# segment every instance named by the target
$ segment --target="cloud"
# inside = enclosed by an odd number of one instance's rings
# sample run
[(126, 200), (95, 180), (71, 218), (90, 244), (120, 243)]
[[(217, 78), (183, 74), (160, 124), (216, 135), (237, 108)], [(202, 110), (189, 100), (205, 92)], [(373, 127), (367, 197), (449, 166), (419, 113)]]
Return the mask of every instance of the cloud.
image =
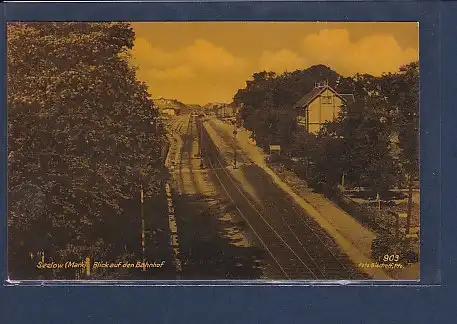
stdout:
[(236, 57), (223, 47), (217, 46), (203, 39), (197, 39), (191, 44), (185, 47), (182, 47), (174, 51), (166, 51), (162, 49), (153, 47), (146, 39), (139, 37), (135, 40), (135, 45), (131, 52), (133, 63), (144, 68), (170, 68), (180, 66), (186, 66), (194, 70), (203, 70), (213, 72), (223, 72), (242, 69), (245, 65), (244, 60)]
[(148, 84), (151, 95), (155, 97), (160, 96), (176, 98), (189, 103), (206, 103), (204, 98), (210, 101), (229, 101), (238, 88), (242, 86), (251, 72), (245, 59), (237, 57), (223, 47), (214, 44), (204, 39), (198, 38), (188, 45), (184, 45), (173, 50), (168, 50), (154, 46), (145, 38), (137, 37), (134, 47), (131, 52), (131, 63), (138, 67), (137, 76)]
[[(195, 38), (179, 34), (170, 35), (172, 41), (168, 38), (158, 39), (150, 32), (142, 34), (138, 33), (131, 54), (131, 63), (138, 67), (137, 77), (149, 84), (151, 95), (175, 98), (188, 103), (203, 103), (211, 101), (230, 101), (238, 88), (242, 88), (254, 72), (265, 70), (273, 71), (277, 73), (299, 69), (304, 69), (317, 64), (325, 64), (344, 76), (351, 76), (357, 73), (368, 73), (379, 76), (382, 72), (395, 72), (402, 65), (418, 59), (418, 48), (403, 48), (394, 36), (384, 33), (369, 34), (362, 38), (352, 39), (350, 33), (344, 28), (334, 28), (312, 33), (297, 34), (283, 43), (278, 41), (278, 35), (274, 36), (268, 41), (257, 43), (256, 39), (240, 42), (238, 36), (234, 38), (212, 37), (203, 35), (200, 29)], [(257, 38), (266, 37), (262, 32)]]
[(409, 48), (403, 49), (392, 35), (384, 34), (375, 34), (364, 37), (355, 42), (351, 41), (349, 33), (344, 29), (327, 29), (322, 30), (318, 33), (309, 35), (304, 39), (301, 45), (304, 55), (314, 64), (320, 63), (328, 65), (343, 75), (352, 75), (356, 73), (367, 73), (375, 75), (379, 75), (383, 72), (395, 72), (402, 65), (418, 59), (418, 53), (417, 49)]
[(258, 60), (258, 69), (272, 71), (279, 73), (286, 71), (292, 71), (298, 69), (304, 69), (312, 65), (321, 64), (327, 65), (339, 73), (346, 76), (351, 76), (357, 73), (366, 73), (374, 75), (380, 75), (384, 72), (395, 72), (402, 65), (418, 59), (418, 53), (417, 49), (409, 48), (403, 49), (392, 35), (384, 34), (375, 34), (361, 38), (356, 41), (351, 41), (349, 32), (344, 29), (324, 29), (317, 33), (311, 34), (305, 37), (299, 45), (302, 51), (295, 51), (286, 48), (276, 51), (267, 50), (263, 51)]
[(154, 79), (169, 80), (186, 80), (191, 79), (196, 76), (195, 72), (188, 66), (177, 66), (179, 67), (166, 68), (162, 70), (156, 69), (153, 68), (149, 70), (147, 76)]
[(277, 73), (281, 73), (285, 71), (292, 71), (305, 68), (307, 64), (306, 59), (295, 52), (288, 49), (284, 49), (277, 51), (264, 51), (260, 57), (259, 62), (259, 69), (262, 70), (272, 71)]
[(224, 71), (243, 68), (245, 64), (244, 60), (233, 55), (223, 47), (219, 47), (203, 39), (197, 39), (193, 44), (182, 51), (182, 58), (189, 64), (211, 71)]

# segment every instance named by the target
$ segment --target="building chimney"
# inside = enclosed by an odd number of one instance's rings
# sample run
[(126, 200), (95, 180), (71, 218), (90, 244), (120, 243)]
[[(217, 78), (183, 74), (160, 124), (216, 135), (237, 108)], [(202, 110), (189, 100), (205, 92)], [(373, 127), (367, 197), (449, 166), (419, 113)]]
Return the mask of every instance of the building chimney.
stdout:
[(314, 88), (321, 88), (326, 87), (328, 86), (328, 82), (326, 79), (325, 81), (315, 82)]

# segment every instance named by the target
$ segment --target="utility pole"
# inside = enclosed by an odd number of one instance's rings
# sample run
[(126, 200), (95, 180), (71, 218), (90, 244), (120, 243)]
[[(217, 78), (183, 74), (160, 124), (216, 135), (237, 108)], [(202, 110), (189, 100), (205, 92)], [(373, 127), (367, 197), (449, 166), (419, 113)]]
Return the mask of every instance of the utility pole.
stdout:
[(90, 276), (90, 257), (86, 257), (85, 262), (86, 275), (87, 277)]
[(202, 148), (203, 142), (203, 123), (200, 119), (199, 121), (199, 125), (200, 141), (199, 145), (200, 153), (200, 168), (203, 169), (204, 167), (203, 158), (204, 160), (203, 153), (203, 146)]
[(141, 209), (141, 243), (142, 247), (143, 267), (143, 271), (146, 271), (145, 266), (145, 231), (144, 212), (144, 197), (143, 186), (141, 183), (140, 187), (140, 191)]
[(413, 184), (413, 178), (411, 170), (409, 173), (409, 180), (408, 187), (409, 185), (408, 194), (407, 212), (406, 227), (406, 234), (409, 234), (411, 225), (412, 204)]
[(309, 174), (309, 158), (307, 155), (305, 158), (305, 175), (307, 187), (310, 183)]
[[(237, 132), (238, 134), (237, 128), (238, 124), (239, 112), (236, 106), (233, 108), (234, 122), (234, 128), (233, 132), (234, 138), (233, 137), (234, 145), (234, 167), (236, 170), (237, 164), (236, 166), (237, 161), (236, 138)], [(242, 102), (241, 107), (242, 109), (244, 105), (244, 104)]]
[(399, 240), (399, 234), (400, 230), (399, 225), (399, 217), (398, 213), (395, 213), (395, 241), (398, 242)]
[(234, 168), (236, 169), (237, 166), (236, 165), (237, 159), (236, 161), (237, 156), (236, 147), (236, 143), (237, 127), (236, 123), (235, 121), (234, 128), (234, 132), (233, 130), (234, 138)]
[(377, 220), (375, 220), (375, 225), (377, 221), (378, 220), (380, 219), (381, 211), (381, 202), (379, 193), (378, 192), (376, 197), (377, 201)]

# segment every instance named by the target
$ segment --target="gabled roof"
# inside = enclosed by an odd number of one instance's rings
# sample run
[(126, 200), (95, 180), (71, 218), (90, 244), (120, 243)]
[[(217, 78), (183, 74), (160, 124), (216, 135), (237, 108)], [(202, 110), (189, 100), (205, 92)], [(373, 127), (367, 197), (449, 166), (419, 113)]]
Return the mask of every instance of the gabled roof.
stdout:
[(318, 87), (315, 88), (303, 96), (294, 106), (294, 108), (302, 108), (307, 106), (321, 94), (327, 89), (334, 93), (335, 95), (339, 97), (345, 102), (352, 100), (353, 100), (353, 95), (349, 94), (347, 95), (343, 95), (338, 93), (331, 87), (327, 85), (326, 86)]
[(355, 98), (354, 100), (354, 95), (352, 94), (339, 94), (339, 95), (344, 101), (348, 103), (350, 102), (354, 102)]
[(325, 89), (324, 87), (318, 87), (320, 88), (315, 88), (303, 96), (294, 106), (296, 108), (298, 108), (305, 107), (321, 94)]

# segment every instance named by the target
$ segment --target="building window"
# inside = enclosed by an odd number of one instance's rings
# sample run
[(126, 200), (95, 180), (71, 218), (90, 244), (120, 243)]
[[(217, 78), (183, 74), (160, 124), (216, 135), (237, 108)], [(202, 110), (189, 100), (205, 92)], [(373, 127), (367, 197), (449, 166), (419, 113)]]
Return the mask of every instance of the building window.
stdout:
[(322, 96), (321, 99), (322, 104), (332, 104), (333, 102), (333, 97), (331, 96)]

